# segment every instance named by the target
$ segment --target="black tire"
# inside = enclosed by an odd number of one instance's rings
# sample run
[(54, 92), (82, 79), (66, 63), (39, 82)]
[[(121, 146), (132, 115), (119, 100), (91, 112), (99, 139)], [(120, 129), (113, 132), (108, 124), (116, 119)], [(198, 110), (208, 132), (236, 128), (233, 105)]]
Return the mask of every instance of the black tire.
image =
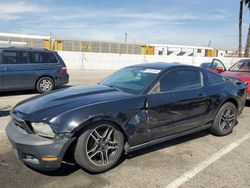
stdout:
[(109, 122), (100, 122), (87, 127), (80, 136), (77, 141), (77, 142), (74, 154), (76, 163), (84, 169), (92, 173), (99, 173), (104, 172), (110, 169), (115, 166), (121, 157), (123, 153), (124, 141), (124, 137), (122, 133), (117, 126)]
[(53, 90), (55, 86), (54, 80), (52, 78), (48, 77), (43, 77), (39, 79), (36, 84), (36, 90), (41, 93), (43, 93), (48, 92)]
[(225, 136), (231, 133), (232, 133), (233, 129), (236, 124), (237, 120), (237, 110), (234, 104), (230, 102), (226, 102), (228, 103), (223, 104), (216, 114), (214, 121), (210, 129), (210, 132), (215, 135), (218, 136)]

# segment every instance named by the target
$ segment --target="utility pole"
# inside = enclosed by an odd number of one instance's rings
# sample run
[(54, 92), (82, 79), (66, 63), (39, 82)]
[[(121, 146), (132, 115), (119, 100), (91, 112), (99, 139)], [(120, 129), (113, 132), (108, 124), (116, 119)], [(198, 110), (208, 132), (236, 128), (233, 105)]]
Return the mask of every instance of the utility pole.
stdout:
[(239, 19), (239, 45), (238, 49), (239, 53), (239, 57), (242, 57), (242, 21), (243, 7), (243, 2), (244, 4), (243, 0), (240, 0), (240, 4)]
[(51, 46), (51, 50), (54, 50), (54, 43), (53, 34), (54, 33), (50, 32), (50, 36)]
[(125, 43), (127, 43), (127, 39), (128, 33), (127, 32), (123, 33), (125, 34)]
[(212, 42), (213, 41), (209, 40), (208, 47), (211, 47)]

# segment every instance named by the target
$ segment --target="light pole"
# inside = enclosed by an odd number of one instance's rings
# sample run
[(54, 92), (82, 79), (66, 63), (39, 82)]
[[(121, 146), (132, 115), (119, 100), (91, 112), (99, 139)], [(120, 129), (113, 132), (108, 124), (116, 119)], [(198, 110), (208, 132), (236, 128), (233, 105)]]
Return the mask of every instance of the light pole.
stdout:
[(127, 43), (127, 39), (128, 33), (127, 32), (123, 33), (125, 34), (125, 43)]
[(211, 47), (212, 42), (213, 41), (209, 40), (208, 45), (208, 47)]

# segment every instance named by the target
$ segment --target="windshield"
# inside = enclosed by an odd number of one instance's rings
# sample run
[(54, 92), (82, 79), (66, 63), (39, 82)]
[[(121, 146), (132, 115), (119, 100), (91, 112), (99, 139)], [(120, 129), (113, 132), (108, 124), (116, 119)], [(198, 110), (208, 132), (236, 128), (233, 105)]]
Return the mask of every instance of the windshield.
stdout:
[(100, 83), (101, 84), (117, 88), (125, 92), (126, 92), (138, 95), (141, 91), (142, 92), (145, 87), (149, 85), (152, 80), (159, 74), (161, 70), (157, 69), (146, 68), (138, 67), (127, 67), (129, 68), (124, 68), (114, 73)]
[(238, 62), (229, 69), (229, 71), (233, 71), (244, 72), (250, 72), (250, 62), (246, 61), (240, 61)]

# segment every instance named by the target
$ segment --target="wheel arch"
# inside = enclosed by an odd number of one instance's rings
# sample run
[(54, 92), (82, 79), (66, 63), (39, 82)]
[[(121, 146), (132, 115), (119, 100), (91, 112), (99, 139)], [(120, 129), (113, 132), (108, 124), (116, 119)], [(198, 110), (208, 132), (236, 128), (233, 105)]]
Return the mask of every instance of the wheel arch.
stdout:
[[(238, 100), (233, 97), (228, 97), (230, 98), (225, 99), (220, 105), (217, 109), (215, 114), (214, 115), (213, 121), (212, 125), (209, 130), (210, 130), (210, 133), (217, 136), (225, 136), (229, 134), (233, 131), (233, 128), (236, 124), (237, 126), (237, 117), (239, 106)], [(223, 114), (227, 108), (226, 109), (225, 107), (229, 107), (228, 106), (230, 103), (234, 105), (236, 110), (236, 113), (233, 120), (234, 120), (234, 124), (231, 126), (227, 125), (230, 127), (226, 129), (226, 132), (223, 127), (223, 130), (220, 128), (221, 120)], [(224, 107), (226, 105), (227, 103), (227, 106)], [(225, 121), (224, 119), (223, 121)], [(224, 111), (221, 111), (222, 110)]]
[(79, 126), (73, 130), (72, 138), (74, 138), (74, 140), (69, 146), (64, 154), (63, 158), (64, 158), (65, 161), (70, 161), (71, 163), (73, 155), (75, 148), (77, 141), (77, 140), (86, 129), (92, 124), (102, 122), (110, 123), (115, 125), (120, 130), (124, 137), (124, 142), (125, 144), (128, 140), (128, 136), (122, 127), (119, 123), (109, 118), (100, 117), (96, 117), (90, 120), (85, 121), (79, 124)]
[(235, 105), (235, 106), (238, 111), (239, 105), (238, 101), (234, 98), (232, 97), (230, 97), (228, 98), (222, 102), (222, 103), (218, 109), (220, 109), (222, 105), (223, 105), (228, 102), (230, 102)]
[(101, 117), (96, 117), (83, 122), (79, 124), (79, 126), (74, 130), (73, 131), (73, 137), (77, 137), (77, 138), (81, 135), (83, 131), (93, 124), (100, 123), (100, 122), (104, 122), (113, 124), (118, 127), (118, 128), (122, 133), (124, 137), (124, 141), (127, 142), (128, 138), (128, 136), (125, 131), (122, 127), (121, 124), (114, 120), (113, 118), (109, 117), (103, 117), (99, 116)]
[(213, 116), (213, 120), (220, 109), (225, 103), (229, 102), (235, 105), (237, 112), (239, 108), (239, 104), (237, 100), (238, 99), (236, 99), (233, 97), (230, 97), (226, 98), (224, 101), (223, 99), (223, 103), (222, 101), (216, 110)]
[(52, 79), (54, 83), (55, 86), (55, 78), (53, 76), (49, 75), (41, 75), (36, 79), (34, 87), (35, 90), (38, 82), (41, 78), (48, 77)]

